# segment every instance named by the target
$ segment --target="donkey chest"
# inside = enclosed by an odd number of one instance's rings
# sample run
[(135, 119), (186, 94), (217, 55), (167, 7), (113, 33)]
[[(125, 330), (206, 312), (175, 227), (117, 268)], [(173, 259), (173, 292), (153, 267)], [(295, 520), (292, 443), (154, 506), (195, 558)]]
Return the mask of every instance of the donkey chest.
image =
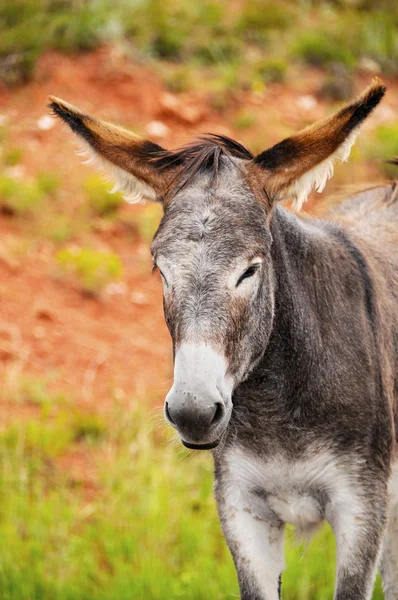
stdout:
[(248, 454), (238, 448), (230, 450), (226, 460), (229, 485), (225, 486), (230, 497), (226, 502), (235, 509), (253, 511), (260, 518), (275, 518), (284, 523), (290, 523), (304, 529), (317, 524), (327, 517), (328, 506), (340, 496), (350, 493), (349, 477), (333, 455), (328, 452), (294, 460), (279, 456), (263, 460)]

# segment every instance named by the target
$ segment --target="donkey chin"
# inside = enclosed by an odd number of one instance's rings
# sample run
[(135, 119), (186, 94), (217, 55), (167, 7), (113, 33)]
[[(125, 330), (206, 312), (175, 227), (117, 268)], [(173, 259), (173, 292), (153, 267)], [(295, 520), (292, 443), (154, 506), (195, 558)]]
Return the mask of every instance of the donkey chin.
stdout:
[(184, 446), (191, 449), (200, 450), (214, 449), (219, 443), (228, 426), (232, 410), (232, 398), (233, 381), (227, 374), (227, 367), (225, 359), (210, 346), (206, 344), (186, 344), (181, 345), (176, 352), (175, 358), (174, 383), (166, 398), (164, 410), (166, 420), (176, 429)]

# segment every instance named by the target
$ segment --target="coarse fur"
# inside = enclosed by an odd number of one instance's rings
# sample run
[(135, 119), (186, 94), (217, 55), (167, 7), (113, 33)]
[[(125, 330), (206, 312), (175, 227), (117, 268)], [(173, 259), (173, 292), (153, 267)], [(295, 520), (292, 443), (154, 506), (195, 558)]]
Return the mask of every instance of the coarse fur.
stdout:
[(387, 183), (354, 194), (322, 220), (294, 215), (277, 202), (290, 197), (299, 207), (311, 189), (321, 189), (332, 172), (333, 161), (345, 159), (359, 127), (384, 95), (385, 87), (377, 80), (359, 98), (335, 114), (256, 156), (229, 138), (209, 135), (190, 146), (172, 152), (88, 116), (53, 97), (51, 107), (89, 146), (95, 156), (120, 170), (127, 191), (161, 201), (165, 211), (152, 245), (154, 265), (160, 270), (163, 282), (165, 319), (172, 337), (175, 362), (174, 384), (165, 401), (165, 416), (189, 448), (212, 449), (215, 466), (215, 491), (221, 524), (235, 563), (243, 600), (276, 600), (280, 597), (284, 526), (290, 522), (302, 532), (311, 532), (325, 519), (331, 524), (336, 538), (337, 558), (335, 600), (370, 600), (377, 566), (381, 571), (386, 600), (398, 599), (398, 409), (398, 200), (396, 183)]

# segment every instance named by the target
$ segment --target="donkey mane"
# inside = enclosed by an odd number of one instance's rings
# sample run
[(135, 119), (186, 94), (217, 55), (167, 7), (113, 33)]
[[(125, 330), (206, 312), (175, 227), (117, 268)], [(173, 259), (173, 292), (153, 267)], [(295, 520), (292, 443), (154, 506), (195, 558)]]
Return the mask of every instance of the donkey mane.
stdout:
[(180, 191), (185, 187), (193, 182), (198, 173), (206, 172), (211, 174), (215, 179), (218, 176), (223, 157), (229, 159), (236, 158), (246, 160), (250, 160), (255, 157), (247, 148), (240, 143), (227, 136), (218, 134), (206, 134), (196, 139), (191, 143), (170, 151), (152, 147), (150, 161), (155, 167), (164, 172), (179, 167), (178, 174), (172, 181), (170, 186), (174, 192)]

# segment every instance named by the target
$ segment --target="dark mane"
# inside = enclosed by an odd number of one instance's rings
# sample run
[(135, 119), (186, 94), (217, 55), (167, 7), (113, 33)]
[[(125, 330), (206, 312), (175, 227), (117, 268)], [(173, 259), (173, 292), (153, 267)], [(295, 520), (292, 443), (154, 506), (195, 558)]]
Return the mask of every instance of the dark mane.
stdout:
[(160, 170), (164, 172), (172, 169), (179, 168), (177, 176), (173, 182), (172, 187), (180, 190), (193, 181), (196, 175), (200, 172), (207, 172), (212, 173), (216, 178), (220, 169), (220, 164), (222, 157), (250, 160), (254, 158), (253, 154), (245, 147), (238, 142), (224, 135), (212, 134), (206, 134), (196, 140), (192, 143), (173, 150), (154, 149), (151, 153), (150, 162)]

